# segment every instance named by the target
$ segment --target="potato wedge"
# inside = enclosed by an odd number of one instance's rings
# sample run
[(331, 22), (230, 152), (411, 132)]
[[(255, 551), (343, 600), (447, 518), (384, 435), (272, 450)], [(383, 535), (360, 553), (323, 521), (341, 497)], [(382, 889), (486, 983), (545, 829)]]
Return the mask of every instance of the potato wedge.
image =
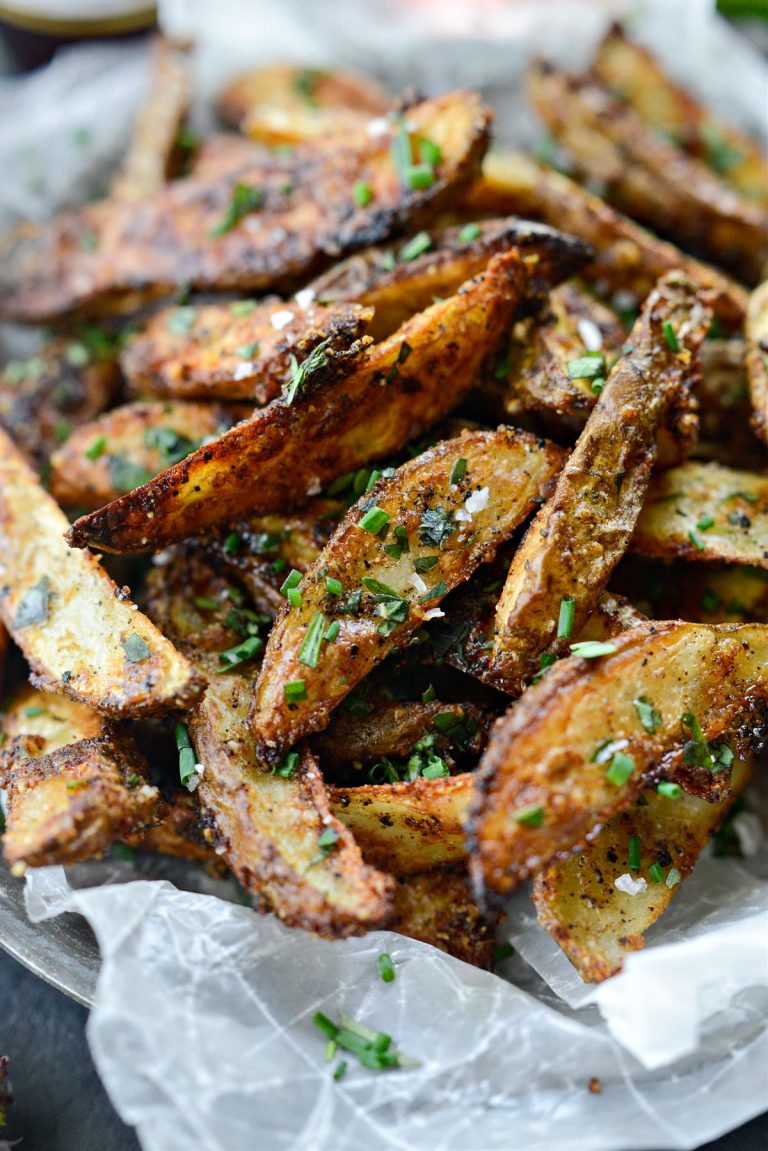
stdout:
[(629, 103), (619, 99), (587, 77), (565, 73), (540, 60), (529, 71), (526, 84), (530, 101), (560, 144), (566, 147), (584, 176), (601, 181), (607, 198), (621, 210), (650, 227), (704, 253), (751, 284), (759, 280), (768, 252), (768, 210), (740, 195), (702, 162), (693, 158), (651, 129)]
[[(105, 202), (66, 212), (44, 226), (25, 224), (9, 235), (0, 247), (0, 316), (27, 322), (45, 321), (85, 308), (92, 314), (112, 307), (126, 291), (134, 298), (172, 294), (181, 282), (199, 290), (267, 291), (318, 271), (334, 256), (393, 236), (435, 214), (477, 171), (487, 144), (490, 114), (474, 93), (457, 92), (409, 108), (407, 131), (395, 124), (380, 136), (348, 139), (333, 147), (308, 145), (289, 156), (272, 154), (269, 159), (214, 181), (178, 180), (161, 192), (136, 203)], [(418, 137), (428, 138), (440, 151), (439, 163), (429, 166), (428, 187), (411, 188), (408, 152)], [(371, 189), (371, 200), (364, 208), (355, 202), (353, 188), (362, 181)], [(427, 183), (423, 168), (417, 182)], [(394, 145), (399, 167), (392, 161)]]
[(581, 846), (598, 827), (633, 803), (645, 785), (681, 766), (726, 777), (734, 752), (725, 750), (728, 736), (765, 709), (768, 692), (768, 628), (759, 624), (706, 626), (673, 621), (647, 623), (613, 638), (607, 653), (596, 659), (568, 658), (549, 670), (540, 682), (527, 690), (495, 727), (476, 777), (475, 797), (468, 821), (475, 884), (502, 894), (561, 855)]
[(22, 684), (6, 702), (0, 717), (0, 765), (16, 762), (16, 747), (22, 748), (26, 755), (36, 757), (48, 755), (54, 751), (81, 740), (95, 740), (109, 730), (104, 717), (83, 703), (64, 696), (38, 690), (30, 684)]
[(63, 537), (68, 525), (65, 515), (45, 491), (7, 435), (0, 431), (0, 617), (34, 670), (33, 682), (44, 688), (56, 690), (105, 713), (119, 715), (148, 714), (185, 706), (199, 695), (202, 685), (187, 661), (133, 604), (105, 573), (94, 556), (69, 549)]
[(367, 327), (373, 312), (355, 305), (331, 307), (310, 304), (304, 308), (295, 303), (287, 305), (276, 297), (263, 302), (243, 300), (232, 303), (167, 308), (156, 313), (148, 322), (143, 332), (127, 346), (121, 358), (121, 366), (134, 394), (188, 399), (251, 400), (260, 406), (279, 396), (291, 376), (292, 363), (306, 360), (321, 343), (327, 350), (326, 364), (318, 367), (332, 380), (334, 371), (351, 363), (363, 352), (363, 344), (348, 348)]
[(224, 870), (222, 859), (216, 853), (213, 843), (206, 838), (206, 831), (211, 835), (210, 829), (204, 829), (200, 822), (196, 801), (193, 795), (184, 789), (178, 789), (169, 794), (164, 794), (160, 817), (150, 825), (123, 835), (122, 842), (133, 848), (175, 858), (188, 860), (205, 864), (209, 871), (219, 872)]
[(370, 77), (348, 72), (276, 64), (249, 71), (229, 82), (219, 95), (216, 105), (219, 116), (226, 124), (242, 130), (253, 139), (271, 146), (300, 144), (305, 140), (363, 129), (369, 119), (383, 115), (389, 108), (391, 101), (386, 91)]
[(368, 349), (358, 369), (317, 395), (310, 387), (291, 404), (279, 400), (140, 489), (75, 522), (68, 537), (73, 546), (95, 545), (109, 551), (137, 551), (154, 549), (245, 513), (290, 510), (339, 474), (392, 454), (452, 410), (463, 399), (488, 362), (493, 362), (525, 289), (525, 271), (514, 251), (493, 257), (486, 271), (465, 285), (458, 294), (421, 312), (385, 341)]
[[(621, 359), (616, 363), (548, 502), (542, 507), (513, 558), (497, 608), (494, 659), (503, 667), (505, 680), (523, 682), (537, 671), (541, 651), (564, 652), (572, 632), (580, 630), (596, 605), (599, 594), (628, 545), (639, 514), (655, 458), (658, 429), (670, 412), (684, 412), (690, 396), (693, 357), (707, 330), (712, 315), (691, 282), (678, 273), (663, 278), (646, 301)], [(562, 599), (574, 600), (574, 614), (567, 635), (561, 635), (558, 622)]]
[(393, 880), (364, 864), (353, 836), (331, 811), (320, 772), (311, 754), (304, 750), (290, 775), (271, 774), (256, 756), (244, 721), (251, 693), (249, 684), (238, 676), (212, 680), (205, 695), (190, 715), (190, 731), (196, 754), (205, 767), (196, 793), (203, 812), (212, 823), (227, 864), (246, 890), (258, 897), (286, 923), (329, 936), (345, 936), (386, 924), (392, 909)]
[(12, 360), (0, 371), (0, 424), (13, 438), (18, 448), (37, 466), (41, 466), (55, 448), (69, 437), (75, 429), (99, 415), (114, 398), (120, 382), (113, 339), (91, 328), (83, 338), (54, 337), (46, 341), (35, 355), (25, 360)]
[(671, 139), (688, 153), (700, 159), (743, 195), (768, 207), (768, 165), (763, 151), (755, 140), (696, 101), (692, 95), (674, 82), (650, 52), (627, 37), (620, 25), (614, 24), (598, 46), (591, 68), (598, 81), (624, 99), (629, 101), (648, 125)]
[(750, 397), (753, 411), (752, 422), (753, 429), (763, 442), (768, 444), (768, 280), (764, 280), (752, 293), (749, 300), (745, 329), (747, 341), (745, 357), (745, 367), (749, 385)]
[(422, 231), (404, 243), (367, 249), (337, 264), (310, 284), (309, 290), (320, 301), (352, 301), (374, 308), (374, 317), (368, 331), (376, 339), (383, 339), (417, 312), (427, 308), (434, 300), (454, 294), (462, 283), (483, 270), (492, 256), (515, 247), (529, 270), (531, 294), (544, 295), (552, 284), (578, 271), (590, 257), (587, 246), (548, 227), (515, 217), (509, 217), (442, 229), (433, 234)]
[(178, 144), (179, 134), (189, 111), (191, 100), (191, 89), (189, 73), (191, 42), (156, 36), (151, 43), (151, 73), (149, 89), (137, 115), (128, 149), (117, 174), (111, 182), (110, 193), (113, 199), (133, 201), (160, 191), (171, 177), (177, 175), (183, 151)]
[[(285, 608), (271, 631), (249, 721), (259, 752), (271, 762), (304, 735), (326, 727), (331, 712), (368, 673), (392, 651), (403, 647), (423, 623), (443, 614), (438, 606), (444, 596), (493, 556), (545, 494), (565, 457), (559, 448), (521, 432), (503, 429), (493, 432), (469, 432), (440, 444), (383, 478), (352, 508), (299, 585), (300, 605)], [(335, 624), (335, 636), (325, 639), (328, 628)]]
[(397, 875), (410, 875), (435, 867), (458, 862), (467, 857), (464, 827), (474, 789), (474, 773), (463, 774), (432, 780), (421, 778), (408, 782), (329, 789), (331, 811), (350, 829), (369, 864)]
[(632, 537), (631, 549), (644, 555), (671, 559), (680, 556), (688, 560), (715, 561), (745, 564), (768, 568), (768, 476), (727, 468), (714, 463), (689, 462), (653, 475)]
[(216, 438), (233, 425), (252, 414), (250, 405), (225, 405), (201, 402), (172, 401), (131, 403), (115, 408), (82, 426), (52, 455), (49, 489), (61, 506), (83, 509), (98, 508), (137, 486), (196, 450), (205, 442)]
[[(684, 794), (671, 798), (648, 788), (642, 794), (644, 805), (635, 804), (613, 817), (579, 853), (547, 867), (533, 878), (532, 894), (540, 925), (550, 933), (586, 982), (599, 982), (619, 972), (625, 956), (644, 947), (644, 934), (665, 911), (683, 880), (690, 874), (701, 853), (748, 778), (749, 771), (741, 761), (734, 762), (732, 791), (715, 803)], [(616, 881), (621, 875), (646, 880), (646, 888), (631, 896), (615, 887)], [(642, 868), (638, 871), (630, 871), (630, 837), (639, 839)]]
[(388, 929), (429, 944), (468, 963), (487, 970), (491, 967), (495, 943), (494, 918), (481, 910), (471, 894), (465, 869), (435, 870), (400, 878), (395, 888), (395, 916)]
[(728, 330), (740, 328), (746, 311), (748, 295), (742, 286), (723, 273), (685, 254), (672, 244), (658, 238), (567, 177), (519, 153), (491, 152), (484, 160), (482, 180), (471, 187), (464, 199), (465, 209), (472, 217), (481, 212), (499, 215), (516, 213), (543, 221), (589, 243), (598, 254), (584, 275), (602, 289), (632, 291), (640, 301), (652, 290), (657, 279), (671, 271), (682, 269), (693, 282), (714, 292), (713, 309)]

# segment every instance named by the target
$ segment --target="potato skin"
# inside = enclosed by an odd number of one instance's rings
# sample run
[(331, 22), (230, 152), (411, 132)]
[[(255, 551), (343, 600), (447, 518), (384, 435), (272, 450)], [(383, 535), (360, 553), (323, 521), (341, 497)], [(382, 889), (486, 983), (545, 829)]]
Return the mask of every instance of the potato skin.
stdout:
[[(510, 708), (494, 729), (476, 777), (475, 795), (467, 824), (471, 848), (472, 872), (477, 888), (503, 894), (537, 870), (584, 844), (598, 827), (634, 802), (645, 784), (681, 768), (687, 736), (680, 718), (691, 712), (699, 720), (705, 741), (719, 740), (746, 722), (760, 724), (768, 696), (768, 627), (756, 624), (707, 626), (674, 621), (645, 623), (612, 639), (613, 652), (590, 661), (575, 655), (556, 664)], [(606, 775), (610, 764), (597, 761), (604, 740), (619, 741), (622, 753), (632, 757), (632, 771), (623, 784), (613, 784)], [(658, 710), (659, 726), (648, 732), (633, 701), (645, 698)], [(544, 815), (537, 827), (520, 821), (516, 815), (541, 806)], [(727, 782), (727, 774), (703, 772), (710, 780)]]
[[(427, 189), (403, 188), (389, 152), (396, 127), (378, 137), (358, 136), (332, 147), (307, 145), (289, 156), (273, 154), (236, 172), (208, 182), (193, 178), (177, 180), (160, 192), (135, 203), (105, 202), (63, 213), (47, 225), (25, 224), (11, 233), (0, 247), (0, 316), (25, 322), (39, 322), (86, 310), (90, 314), (112, 310), (120, 295), (150, 299), (173, 294), (179, 284), (187, 283), (195, 290), (265, 291), (286, 286), (321, 269), (340, 254), (397, 235), (435, 213), (476, 173), (487, 145), (490, 114), (473, 92), (458, 92), (416, 105), (407, 114), (412, 132), (426, 136), (441, 148), (442, 158)], [(223, 234), (216, 234), (230, 209), (237, 185), (259, 189), (260, 206)], [(373, 200), (364, 208), (354, 202), (353, 187), (361, 181), (370, 185)]]
[(747, 340), (744, 360), (753, 412), (751, 423), (754, 431), (764, 444), (768, 444), (768, 280), (764, 280), (752, 293), (749, 300), (745, 329)]

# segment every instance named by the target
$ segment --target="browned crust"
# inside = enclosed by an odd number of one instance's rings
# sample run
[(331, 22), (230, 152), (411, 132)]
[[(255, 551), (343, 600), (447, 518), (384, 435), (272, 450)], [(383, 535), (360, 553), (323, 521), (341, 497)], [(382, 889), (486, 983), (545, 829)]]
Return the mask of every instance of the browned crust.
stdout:
[(388, 928), (398, 933), (431, 945), (463, 961), (486, 970), (491, 968), (495, 942), (494, 930), (500, 916), (481, 909), (472, 895), (464, 867), (431, 871), (400, 878), (395, 888), (394, 917)]

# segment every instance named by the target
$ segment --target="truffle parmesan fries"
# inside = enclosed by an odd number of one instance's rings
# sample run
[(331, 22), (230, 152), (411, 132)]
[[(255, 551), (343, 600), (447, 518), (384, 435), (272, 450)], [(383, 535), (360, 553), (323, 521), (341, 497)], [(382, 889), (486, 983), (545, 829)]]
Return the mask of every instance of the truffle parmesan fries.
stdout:
[[(669, 904), (748, 782), (768, 719), (768, 326), (766, 159), (753, 141), (699, 105), (615, 26), (582, 76), (540, 60), (529, 70), (527, 91), (561, 166), (490, 148), (492, 112), (472, 90), (405, 100), (358, 76), (275, 65), (237, 78), (218, 98), (221, 133), (198, 140), (188, 128), (188, 51), (159, 39), (151, 89), (109, 196), (2, 238), (0, 316), (45, 328), (34, 357), (6, 364), (0, 383), (0, 648), (5, 665), (0, 782), (5, 791), (4, 863), (13, 871), (131, 850), (169, 853), (233, 875), (256, 904), (294, 927), (336, 938), (388, 927), (488, 967), (504, 895), (529, 879), (539, 919), (587, 981), (610, 978)], [(357, 1025), (319, 1018), (318, 1027), (374, 1068), (401, 1065), (403, 1059)], [(396, 978), (389, 956), (380, 957), (382, 979)]]

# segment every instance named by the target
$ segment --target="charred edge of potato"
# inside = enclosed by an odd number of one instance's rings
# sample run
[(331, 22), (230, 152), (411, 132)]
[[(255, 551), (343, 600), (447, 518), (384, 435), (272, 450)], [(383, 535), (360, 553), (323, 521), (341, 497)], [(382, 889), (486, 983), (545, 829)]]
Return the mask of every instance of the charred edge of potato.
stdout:
[(456, 863), (467, 857), (464, 824), (473, 792), (474, 774), (464, 774), (433, 780), (420, 779), (401, 783), (329, 789), (331, 810), (352, 832), (367, 863), (396, 875), (410, 875), (433, 867)]
[(518, 676), (522, 683), (538, 670), (538, 657), (544, 649), (555, 655), (567, 650), (569, 638), (558, 635), (558, 615), (563, 598), (574, 599), (573, 631), (582, 627), (630, 541), (657, 452), (657, 435), (662, 423), (688, 408), (695, 361), (693, 357), (709, 326), (711, 312), (693, 284), (679, 272), (664, 277), (644, 305), (623, 353), (610, 373), (604, 389), (560, 475), (554, 493), (539, 511), (512, 561), (497, 608), (493, 655), (511, 682)]
[(495, 356), (525, 288), (525, 271), (515, 251), (494, 256), (484, 273), (465, 284), (456, 295), (418, 314), (388, 339), (368, 349), (361, 366), (335, 385), (316, 394), (312, 388), (290, 404), (277, 400), (245, 422), (132, 493), (76, 521), (66, 536), (72, 547), (86, 547), (90, 542), (108, 551), (141, 551), (155, 548), (247, 513), (290, 510), (338, 475), (390, 455), (454, 409)]
[(495, 943), (495, 928), (500, 916), (480, 909), (471, 892), (465, 868), (453, 868), (430, 871), (399, 878), (395, 888), (393, 921), (389, 925), (389, 930), (431, 945), (469, 964), (487, 970), (491, 968)]
[(673, 559), (679, 556), (691, 561), (738, 563), (768, 568), (768, 478), (758, 474), (723, 467), (715, 463), (690, 462), (680, 467), (672, 468), (652, 476), (631, 541), (631, 549), (647, 556)]
[(753, 282), (759, 278), (765, 259), (768, 216), (760, 206), (741, 197), (709, 169), (651, 130), (632, 107), (586, 77), (568, 74), (541, 60), (528, 71), (527, 90), (532, 103), (559, 141), (567, 147), (584, 173), (603, 182), (608, 198), (655, 229), (681, 238)]
[(192, 794), (182, 789), (163, 796), (162, 812), (158, 820), (151, 825), (132, 832), (123, 838), (123, 842), (134, 848), (166, 856), (205, 864), (208, 869), (218, 873), (224, 871), (224, 864), (211, 842), (206, 838), (205, 831), (200, 822), (196, 801)]
[(768, 280), (757, 287), (750, 296), (747, 312), (746, 327), (747, 344), (745, 356), (745, 365), (753, 413), (751, 422), (756, 435), (761, 439), (764, 444), (768, 444)]
[[(280, 396), (291, 378), (294, 366), (306, 361), (319, 348), (312, 367), (313, 385), (329, 385), (353, 368), (371, 339), (359, 339), (373, 317), (373, 310), (350, 303), (332, 307), (310, 304), (305, 308), (276, 299), (257, 304), (244, 315), (237, 312), (234, 304), (211, 304), (158, 311), (142, 332), (128, 345), (120, 361), (133, 392), (182, 399), (250, 400), (259, 407)], [(175, 326), (178, 315), (192, 320), (178, 333)], [(289, 316), (293, 319), (279, 328), (275, 325)]]
[(650, 52), (627, 37), (619, 24), (614, 24), (598, 46), (591, 68), (592, 73), (601, 83), (632, 104), (649, 125), (665, 134), (688, 153), (702, 160), (728, 183), (750, 199), (756, 199), (768, 205), (768, 167), (763, 153), (755, 140), (698, 103), (692, 95), (673, 81)]
[(61, 695), (45, 693), (28, 684), (22, 684), (6, 701), (0, 716), (0, 786), (5, 786), (6, 773), (18, 762), (20, 752), (29, 757), (40, 757), (73, 743), (84, 740), (94, 740), (109, 731), (106, 719), (85, 704)]
[(528, 156), (510, 152), (492, 152), (484, 159), (483, 178), (464, 197), (465, 210), (472, 215), (518, 213), (538, 219), (583, 239), (595, 249), (597, 256), (583, 274), (602, 289), (614, 291), (631, 289), (640, 300), (652, 290), (657, 279), (671, 271), (682, 269), (697, 284), (714, 292), (713, 307), (718, 317), (729, 330), (740, 330), (747, 307), (748, 293), (742, 286), (722, 272), (687, 255), (668, 241), (661, 240), (561, 173), (540, 164)]
[[(532, 894), (540, 925), (553, 937), (586, 982), (600, 982), (620, 972), (625, 956), (644, 947), (644, 934), (664, 912), (685, 878), (690, 874), (709, 839), (726, 816), (731, 805), (751, 774), (744, 762), (734, 766), (732, 789), (720, 800), (713, 803), (686, 795), (671, 799), (649, 789), (642, 794), (643, 805), (637, 804), (613, 817), (579, 853), (544, 869), (533, 878)], [(632, 835), (640, 841), (642, 868), (631, 877), (645, 879), (647, 888), (630, 896), (614, 886), (620, 876), (629, 874), (629, 840)], [(654, 864), (662, 868), (662, 880), (647, 869)]]
[[(326, 726), (331, 712), (373, 666), (381, 662), (388, 653), (404, 646), (415, 630), (431, 619), (443, 597), (493, 555), (531, 511), (553, 480), (564, 456), (559, 448), (521, 432), (500, 427), (496, 432), (469, 432), (435, 446), (381, 480), (353, 506), (301, 583), (301, 602), (296, 608), (286, 605), (271, 631), (249, 721), (261, 756), (271, 762), (303, 736)], [(338, 623), (337, 634), (328, 644), (319, 642), (313, 658), (305, 653), (310, 628), (325, 627)], [(372, 507), (387, 517), (388, 543), (364, 524)], [(288, 700), (286, 685), (294, 680), (304, 683), (304, 695), (297, 700)], [(342, 596), (326, 590), (329, 577), (341, 582)], [(453, 467), (463, 458), (465, 474), (453, 482)], [(469, 513), (466, 504), (484, 493), (486, 501)], [(347, 597), (360, 591), (356, 610), (350, 611)], [(400, 530), (404, 542), (388, 551)]]
[[(686, 771), (727, 771), (728, 763), (716, 759), (721, 740), (738, 727), (739, 750), (750, 732), (758, 729), (767, 710), (768, 682), (765, 677), (768, 628), (756, 625), (710, 627), (673, 621), (648, 623), (612, 639), (612, 650), (591, 661), (575, 655), (551, 668), (539, 683), (528, 689), (496, 725), (476, 777), (476, 792), (467, 823), (476, 888), (503, 894), (533, 872), (581, 846), (600, 825), (634, 802), (644, 785), (677, 769), (681, 785)], [(686, 758), (693, 763), (706, 742), (713, 766), (686, 768)], [(689, 716), (701, 723), (701, 747)], [(619, 749), (601, 754), (616, 739), (622, 744)]]
[(96, 738), (80, 740), (38, 758), (17, 759), (7, 776), (7, 806), (6, 831), (3, 841), (4, 859), (14, 874), (22, 874), (26, 868), (59, 863), (72, 863), (99, 855), (116, 840), (123, 839), (137, 828), (152, 822), (156, 816), (159, 800), (157, 789), (146, 784), (146, 763), (127, 739), (112, 731)]

